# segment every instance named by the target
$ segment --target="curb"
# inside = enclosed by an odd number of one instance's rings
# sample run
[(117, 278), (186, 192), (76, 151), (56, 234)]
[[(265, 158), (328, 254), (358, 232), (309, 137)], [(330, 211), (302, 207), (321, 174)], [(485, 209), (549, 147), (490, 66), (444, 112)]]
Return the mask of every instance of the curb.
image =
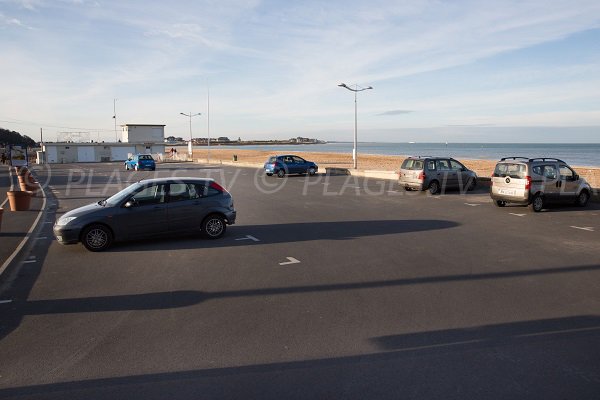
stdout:
[(29, 239), (35, 235), (39, 229), (40, 225), (39, 223), (46, 211), (47, 198), (46, 193), (43, 187), (40, 187), (43, 199), (41, 208), (32, 225), (14, 251), (4, 262), (0, 267), (0, 287), (4, 286), (5, 283), (10, 281), (9, 277), (11, 271), (13, 271), (18, 263), (22, 260), (24, 254), (30, 250)]

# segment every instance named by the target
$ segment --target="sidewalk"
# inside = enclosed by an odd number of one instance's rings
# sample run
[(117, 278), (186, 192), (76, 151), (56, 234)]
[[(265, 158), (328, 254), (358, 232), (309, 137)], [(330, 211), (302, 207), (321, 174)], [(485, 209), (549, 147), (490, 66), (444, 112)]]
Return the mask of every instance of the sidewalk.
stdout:
[(36, 226), (42, 211), (45, 204), (45, 199), (40, 191), (36, 197), (31, 198), (31, 206), (29, 211), (10, 211), (10, 206), (7, 199), (7, 191), (11, 190), (18, 190), (18, 180), (12, 167), (0, 164), (0, 204), (4, 209), (0, 231), (0, 283), (3, 283), (10, 271), (12, 266), (20, 261), (21, 250), (26, 246), (28, 240)]

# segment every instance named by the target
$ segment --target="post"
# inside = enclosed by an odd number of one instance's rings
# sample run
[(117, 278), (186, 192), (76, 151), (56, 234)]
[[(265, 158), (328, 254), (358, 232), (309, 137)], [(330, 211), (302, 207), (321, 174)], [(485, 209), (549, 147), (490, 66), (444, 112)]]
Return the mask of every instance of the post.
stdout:
[(209, 165), (210, 161), (210, 90), (211, 89), (207, 88), (207, 137), (208, 135), (207, 142), (207, 162)]
[[(354, 140), (353, 161), (353, 168), (357, 170), (357, 91), (358, 93), (357, 89), (354, 93), (355, 95), (355, 119)], [(357, 88), (358, 90), (358, 85)]]
[(192, 113), (190, 110), (189, 117), (189, 126), (190, 136), (190, 140), (188, 148), (188, 155), (191, 156), (193, 155), (192, 140)]

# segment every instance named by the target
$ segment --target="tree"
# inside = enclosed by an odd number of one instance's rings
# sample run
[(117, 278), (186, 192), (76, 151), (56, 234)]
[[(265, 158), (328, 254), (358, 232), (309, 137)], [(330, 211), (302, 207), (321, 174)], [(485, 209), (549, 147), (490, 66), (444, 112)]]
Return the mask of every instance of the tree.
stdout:
[(29, 147), (36, 147), (37, 143), (32, 139), (26, 135), (22, 135), (18, 132), (6, 130), (7, 129), (0, 128), (0, 144), (7, 145), (19, 145)]

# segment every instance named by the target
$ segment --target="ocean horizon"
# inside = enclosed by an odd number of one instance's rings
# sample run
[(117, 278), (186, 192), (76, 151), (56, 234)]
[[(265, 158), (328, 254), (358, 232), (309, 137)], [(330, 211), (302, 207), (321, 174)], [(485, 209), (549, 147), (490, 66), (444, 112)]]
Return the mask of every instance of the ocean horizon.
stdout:
[[(464, 159), (498, 160), (503, 157), (551, 157), (560, 159), (571, 165), (594, 167), (600, 167), (600, 143), (453, 143), (449, 142), (433, 143), (412, 143), (406, 142), (400, 143), (358, 142), (358, 154), (410, 156), (443, 156)], [(273, 145), (219, 145), (211, 143), (212, 148), (257, 150), (278, 153), (287, 152), (292, 153), (315, 152), (352, 153), (353, 142), (329, 142), (321, 144)], [(207, 146), (194, 146), (194, 149), (205, 149)]]

